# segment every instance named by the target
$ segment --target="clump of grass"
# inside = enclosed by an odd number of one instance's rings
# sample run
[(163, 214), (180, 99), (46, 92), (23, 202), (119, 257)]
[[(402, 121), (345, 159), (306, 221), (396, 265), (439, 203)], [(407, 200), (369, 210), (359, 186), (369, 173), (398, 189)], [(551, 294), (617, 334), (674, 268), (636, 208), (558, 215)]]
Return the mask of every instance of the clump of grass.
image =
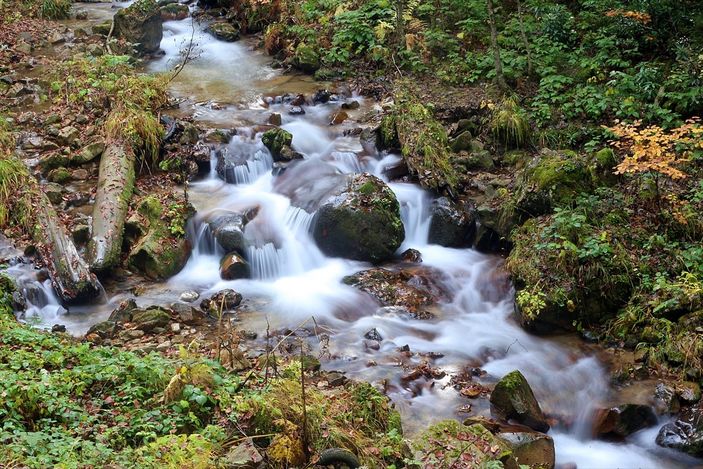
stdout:
[(495, 138), (509, 148), (522, 148), (528, 144), (531, 129), (527, 112), (519, 105), (515, 98), (511, 97), (506, 97), (498, 103), (493, 106), (489, 124), (489, 126)]
[(55, 20), (58, 19), (67, 19), (69, 16), (71, 5), (71, 0), (43, 0), (40, 7), (40, 14), (42, 18)]
[(152, 168), (158, 165), (160, 145), (163, 135), (163, 130), (156, 116), (150, 112), (132, 107), (120, 107), (110, 113), (104, 127), (107, 138), (113, 141), (125, 141), (136, 155), (140, 167)]
[(23, 228), (28, 228), (31, 224), (29, 220), (32, 206), (31, 200), (33, 191), (27, 189), (28, 184), (32, 182), (31, 177), (25, 165), (18, 159), (8, 152), (4, 153), (0, 152), (0, 227), (5, 227), (11, 224), (16, 223)]

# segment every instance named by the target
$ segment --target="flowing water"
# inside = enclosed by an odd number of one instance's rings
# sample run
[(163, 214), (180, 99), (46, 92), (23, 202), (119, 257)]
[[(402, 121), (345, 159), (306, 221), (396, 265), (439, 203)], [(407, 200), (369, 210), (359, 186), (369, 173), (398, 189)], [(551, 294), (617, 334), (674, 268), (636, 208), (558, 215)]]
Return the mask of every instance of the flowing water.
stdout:
[[(316, 324), (330, 334), (330, 359), (323, 362), (325, 369), (341, 370), (351, 377), (383, 384), (403, 415), (405, 429), (411, 433), (443, 418), (460, 418), (459, 408), (471, 402), (474, 414), (488, 414), (486, 399), (467, 400), (450, 385), (449, 376), (477, 366), (488, 373), (478, 381), (490, 384), (514, 369), (522, 370), (546, 412), (572, 424), (553, 428), (558, 463), (576, 462), (579, 468), (684, 467), (691, 462), (653, 444), (657, 429), (640, 432), (621, 444), (590, 439), (590, 416), (595, 408), (613, 404), (609, 378), (599, 361), (573, 345), (528, 335), (512, 318), (514, 293), (504, 272), (501, 259), (468, 249), (451, 249), (428, 244), (430, 194), (413, 184), (389, 183), (400, 203), (406, 238), (399, 252), (412, 247), (421, 252), (424, 266), (438, 272), (437, 280), (449, 295), (434, 311), (435, 319), (419, 320), (378, 307), (369, 297), (342, 283), (342, 278), (371, 266), (363, 263), (325, 256), (316, 246), (309, 232), (317, 204), (346, 174), (365, 171), (382, 177), (384, 167), (398, 160), (398, 156), (378, 154), (361, 145), (358, 138), (343, 135), (361, 115), (379, 110), (357, 96), (362, 105), (345, 124), (332, 127), (328, 123), (339, 102), (307, 107), (305, 116), (291, 116), (285, 103), (265, 105), (263, 97), (289, 92), (309, 93), (318, 86), (303, 77), (285, 77), (269, 67), (266, 59), (246, 42), (225, 43), (209, 36), (199, 24), (188, 19), (166, 23), (162, 48), (166, 54), (148, 64), (151, 71), (164, 71), (181, 62), (181, 50), (194, 37), (197, 54), (172, 84), (172, 92), (183, 100), (179, 113), (188, 113), (205, 125), (237, 129), (225, 150), (239, 164), (222, 180), (215, 171), (189, 186), (189, 197), (199, 212), (188, 228), (195, 248), (185, 268), (168, 282), (153, 286), (137, 300), (141, 303), (174, 301), (183, 290), (195, 290), (205, 295), (229, 287), (241, 292), (252, 305), (240, 318), (248, 329), (264, 331), (268, 322), (273, 329)], [(75, 333), (83, 333), (89, 324), (102, 320), (119, 300), (130, 296), (128, 284), (106, 285), (111, 298), (105, 305), (82, 307), (66, 315), (46, 283), (38, 282), (26, 268), (18, 265), (16, 272), (35, 293), (26, 315), (44, 317), (45, 323), (63, 322)], [(221, 253), (206, 222), (216, 214), (242, 213), (251, 208), (259, 211), (246, 226), (247, 258), (252, 267), (252, 280), (222, 281), (219, 275)], [(305, 157), (278, 174), (257, 130), (273, 111), (282, 114), (284, 128), (293, 134), (293, 148)], [(406, 372), (401, 365), (417, 365), (428, 352), (438, 358), (431, 363), (448, 374), (431, 386), (421, 379), (408, 384), (399, 379)], [(379, 351), (365, 347), (364, 334), (375, 327), (383, 338)], [(407, 344), (414, 357), (401, 356), (397, 350)]]

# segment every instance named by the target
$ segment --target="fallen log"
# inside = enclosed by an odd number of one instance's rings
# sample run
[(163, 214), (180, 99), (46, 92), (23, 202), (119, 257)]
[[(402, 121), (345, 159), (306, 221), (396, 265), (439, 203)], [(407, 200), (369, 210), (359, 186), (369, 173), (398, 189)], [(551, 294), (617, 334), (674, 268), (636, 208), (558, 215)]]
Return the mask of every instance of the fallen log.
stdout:
[(102, 292), (102, 288), (95, 275), (91, 273), (87, 264), (79, 255), (74, 244), (50, 202), (21, 160), (8, 152), (0, 152), (0, 204), (5, 209), (0, 211), (0, 226), (11, 226), (19, 228), (32, 237), (37, 246), (40, 255), (49, 272), (54, 289), (65, 304), (82, 302), (95, 298)]
[(88, 258), (91, 269), (95, 272), (103, 272), (118, 265), (120, 261), (125, 219), (134, 187), (135, 175), (135, 155), (128, 145), (116, 141), (108, 144), (102, 156), (99, 169), (99, 177), (92, 217), (92, 236), (88, 245)]
[(40, 243), (39, 250), (49, 271), (52, 285), (59, 296), (65, 304), (73, 304), (88, 301), (100, 295), (102, 291), (102, 287), (95, 276), (90, 270), (88, 265), (80, 256), (75, 245), (62, 224), (46, 196), (42, 192), (38, 198), (36, 221), (40, 229), (42, 242)]

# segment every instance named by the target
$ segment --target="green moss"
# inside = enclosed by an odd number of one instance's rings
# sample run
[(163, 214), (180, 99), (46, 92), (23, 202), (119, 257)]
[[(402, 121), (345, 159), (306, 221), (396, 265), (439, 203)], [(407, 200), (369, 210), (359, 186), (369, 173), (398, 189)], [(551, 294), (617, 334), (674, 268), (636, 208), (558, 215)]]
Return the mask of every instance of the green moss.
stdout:
[(293, 137), (291, 133), (281, 128), (277, 128), (266, 131), (262, 136), (262, 142), (267, 148), (275, 159), (281, 155), (281, 151), (287, 146), (291, 146)]
[(440, 190), (446, 187), (454, 191), (458, 182), (458, 176), (453, 166), (449, 146), (447, 133), (443, 126), (434, 118), (430, 110), (416, 99), (408, 83), (402, 82), (397, 87), (395, 91), (396, 106), (393, 112), (396, 130), (401, 146), (402, 153), (410, 171), (417, 176), (423, 186), (435, 190)]
[(516, 464), (506, 443), (496, 437), (482, 425), (478, 424), (467, 426), (453, 420), (445, 420), (430, 427), (411, 443), (418, 459), (423, 467), (440, 467), (448, 461), (461, 461), (463, 467), (481, 467), (492, 461)]
[(296, 48), (293, 57), (293, 65), (297, 68), (307, 73), (313, 73), (320, 68), (320, 59), (319, 55), (313, 47), (304, 43), (300, 43)]

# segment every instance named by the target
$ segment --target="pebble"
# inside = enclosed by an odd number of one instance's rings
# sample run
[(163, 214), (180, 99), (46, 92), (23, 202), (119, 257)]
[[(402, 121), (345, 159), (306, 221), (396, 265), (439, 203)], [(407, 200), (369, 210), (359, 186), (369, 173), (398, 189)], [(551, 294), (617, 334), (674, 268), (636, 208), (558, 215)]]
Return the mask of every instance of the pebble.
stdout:
[(172, 323), (170, 326), (172, 332), (177, 333), (181, 331), (181, 325), (178, 323)]

